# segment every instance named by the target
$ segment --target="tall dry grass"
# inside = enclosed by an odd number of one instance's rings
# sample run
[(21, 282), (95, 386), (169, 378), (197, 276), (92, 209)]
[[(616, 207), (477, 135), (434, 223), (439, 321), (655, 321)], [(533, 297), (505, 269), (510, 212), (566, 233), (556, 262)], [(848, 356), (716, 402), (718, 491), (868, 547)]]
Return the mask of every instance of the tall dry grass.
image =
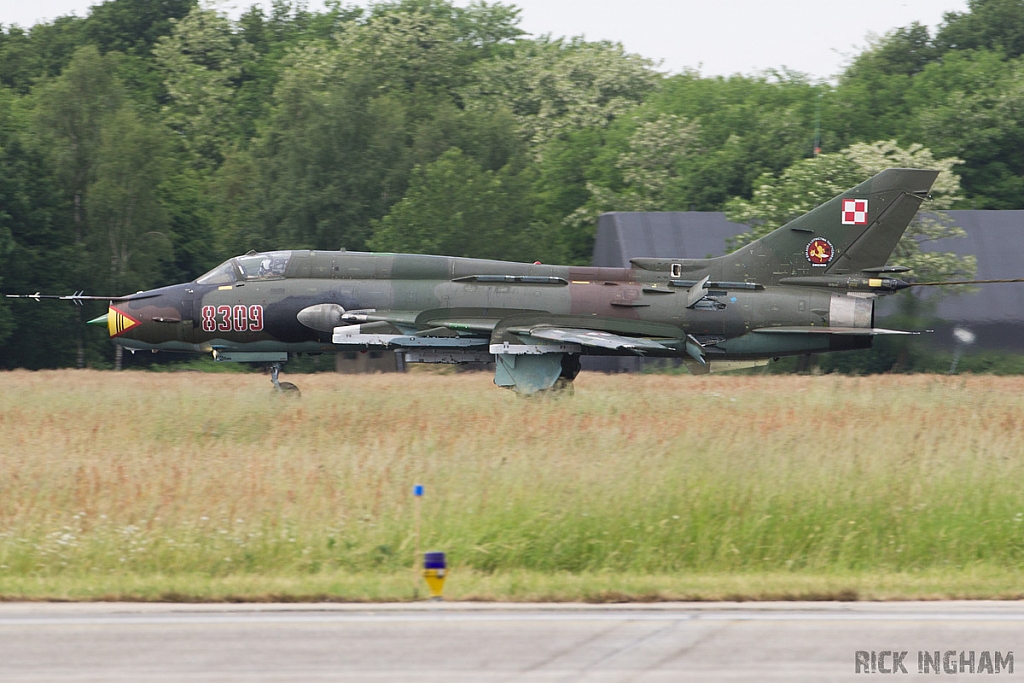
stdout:
[(447, 550), (453, 566), (484, 572), (627, 572), (645, 574), (748, 572), (901, 572), (1016, 568), (1024, 558), (1024, 379), (988, 377), (754, 377), (580, 376), (574, 398), (524, 399), (495, 387), (484, 374), (301, 377), (303, 399), (291, 402), (271, 395), (267, 378), (253, 375), (161, 374), (60, 371), (4, 373), (0, 398), (0, 578), (106, 575), (297, 575), (340, 570), (394, 570), (412, 565), (412, 484), (424, 483), (422, 547)]

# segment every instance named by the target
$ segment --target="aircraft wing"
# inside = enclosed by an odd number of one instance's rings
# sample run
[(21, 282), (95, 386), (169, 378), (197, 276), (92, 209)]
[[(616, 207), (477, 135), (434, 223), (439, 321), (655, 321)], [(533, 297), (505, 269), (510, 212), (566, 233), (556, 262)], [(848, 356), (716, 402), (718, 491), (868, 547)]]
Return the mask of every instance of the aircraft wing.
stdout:
[(493, 309), (435, 309), (416, 313), (405, 311), (362, 311), (347, 313), (344, 321), (360, 323), (333, 328), (333, 343), (340, 345), (383, 346), (411, 348), (426, 347), (455, 349), (477, 347), (487, 344), (518, 343), (504, 337), (508, 334), (553, 342), (637, 354), (673, 351), (686, 340), (679, 336), (679, 329), (669, 325), (624, 319), (555, 315), (542, 311)]
[(834, 327), (806, 326), (790, 326), (786, 327), (772, 327), (756, 329), (752, 331), (758, 333), (783, 334), (818, 334), (860, 336), (901, 335), (916, 335), (920, 332), (874, 328)]
[(672, 350), (670, 347), (651, 339), (631, 337), (601, 331), (579, 328), (573, 328), (546, 326), (520, 327), (509, 328), (509, 332), (516, 334), (524, 334), (537, 338), (613, 350), (628, 350), (640, 353), (646, 350)]

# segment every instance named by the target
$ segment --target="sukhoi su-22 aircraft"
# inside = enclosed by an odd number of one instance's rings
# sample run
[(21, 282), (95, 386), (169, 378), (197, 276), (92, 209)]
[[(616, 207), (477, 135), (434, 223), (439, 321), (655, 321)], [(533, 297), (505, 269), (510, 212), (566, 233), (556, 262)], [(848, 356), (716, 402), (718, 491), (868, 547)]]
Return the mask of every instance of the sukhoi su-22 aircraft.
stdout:
[(219, 361), (270, 363), (276, 387), (280, 365), (292, 353), (318, 353), (387, 348), (402, 352), (407, 362), (441, 363), (496, 362), (495, 384), (526, 394), (563, 387), (578, 375), (581, 355), (680, 357), (692, 371), (700, 373), (766, 363), (783, 356), (869, 348), (876, 335), (910, 334), (874, 327), (875, 299), (911, 286), (895, 276), (910, 269), (885, 264), (938, 175), (930, 170), (888, 169), (730, 255), (710, 259), (634, 258), (628, 268), (560, 266), (425, 255), (296, 250), (245, 254), (227, 261), (196, 280), (121, 297), (52, 296), (48, 298), (109, 300), (109, 312), (92, 322), (106, 325), (114, 342), (129, 350), (211, 353)]

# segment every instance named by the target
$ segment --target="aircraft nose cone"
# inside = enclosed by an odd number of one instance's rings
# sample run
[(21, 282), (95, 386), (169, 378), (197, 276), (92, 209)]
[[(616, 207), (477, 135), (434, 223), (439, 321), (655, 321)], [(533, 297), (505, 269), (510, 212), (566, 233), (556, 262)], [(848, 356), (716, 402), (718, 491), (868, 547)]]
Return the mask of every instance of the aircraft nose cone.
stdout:
[(112, 338), (116, 337), (141, 324), (140, 320), (110, 305), (107, 315), (105, 316), (109, 333)]
[(104, 327), (108, 326), (108, 314), (106, 313), (102, 315), (91, 320), (89, 320), (87, 324), (93, 325), (104, 326)]

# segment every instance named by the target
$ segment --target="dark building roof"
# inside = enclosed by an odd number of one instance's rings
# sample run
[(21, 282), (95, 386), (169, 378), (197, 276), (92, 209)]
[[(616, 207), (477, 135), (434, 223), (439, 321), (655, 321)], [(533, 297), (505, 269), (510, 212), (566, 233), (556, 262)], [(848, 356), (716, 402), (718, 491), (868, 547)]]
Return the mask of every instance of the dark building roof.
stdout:
[[(926, 251), (948, 251), (963, 255), (971, 254), (977, 256), (977, 279), (1004, 279), (1024, 277), (1024, 210), (964, 210), (948, 212), (955, 222), (967, 232), (967, 237), (938, 240), (922, 247)], [(941, 318), (961, 321), (969, 325), (1024, 320), (1024, 284), (1012, 284), (979, 286), (974, 293), (948, 297), (939, 303), (938, 312)]]
[[(626, 267), (633, 257), (660, 257), (703, 258), (723, 255), (728, 252), (727, 239), (747, 230), (747, 226), (729, 222), (720, 212), (616, 212), (603, 214), (599, 219), (595, 241), (593, 265)], [(949, 330), (955, 326), (965, 326), (976, 333), (980, 347), (1024, 350), (1024, 284), (979, 285), (974, 292), (942, 297), (937, 304), (936, 315), (947, 323), (937, 327), (933, 340), (940, 345), (951, 345)], [(924, 251), (946, 251), (977, 257), (977, 279), (998, 279), (1024, 277), (1024, 211), (959, 210), (948, 212), (956, 224), (966, 229), (967, 237), (944, 239), (922, 245)], [(882, 299), (879, 306), (879, 325), (890, 314), (896, 311), (895, 300)]]
[(745, 225), (729, 222), (721, 212), (613, 212), (600, 215), (595, 239), (593, 265), (627, 267), (632, 257), (663, 257), (704, 258), (723, 255), (729, 251), (726, 239), (749, 230)]

